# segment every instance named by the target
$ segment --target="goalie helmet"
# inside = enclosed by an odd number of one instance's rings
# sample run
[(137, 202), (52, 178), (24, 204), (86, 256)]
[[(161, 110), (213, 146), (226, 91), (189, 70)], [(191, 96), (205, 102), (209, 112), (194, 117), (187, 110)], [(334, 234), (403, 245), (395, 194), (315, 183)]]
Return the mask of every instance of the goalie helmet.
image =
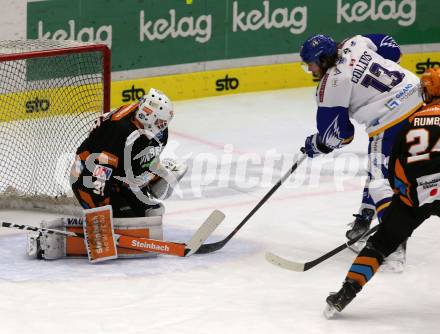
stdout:
[(320, 76), (322, 76), (328, 69), (334, 65), (338, 56), (337, 44), (331, 37), (324, 35), (319, 34), (310, 37), (305, 41), (301, 47), (300, 52), (300, 56), (303, 62), (307, 64), (315, 64), (319, 67), (320, 71)]
[(143, 96), (140, 100), (138, 111), (136, 113), (136, 119), (143, 124), (144, 128), (150, 131), (155, 135), (167, 128), (174, 115), (172, 102), (170, 100), (166, 95), (157, 89), (151, 88), (147, 94)]
[(435, 69), (430, 69), (425, 72), (421, 77), (421, 83), (423, 90), (423, 97), (425, 101), (425, 102), (429, 102), (435, 97), (440, 97), (440, 68), (433, 68)]

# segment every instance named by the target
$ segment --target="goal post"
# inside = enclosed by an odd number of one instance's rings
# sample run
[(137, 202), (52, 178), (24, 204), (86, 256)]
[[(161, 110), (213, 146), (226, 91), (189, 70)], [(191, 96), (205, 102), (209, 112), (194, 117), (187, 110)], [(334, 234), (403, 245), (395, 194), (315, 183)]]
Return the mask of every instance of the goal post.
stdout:
[(50, 203), (47, 211), (66, 212), (61, 208), (65, 203), (76, 203), (70, 191), (69, 177), (76, 149), (87, 136), (99, 114), (110, 110), (110, 50), (106, 45), (68, 41), (40, 40), (24, 40), (20, 41), (0, 41), (0, 208), (17, 207), (41, 208), (41, 201)]

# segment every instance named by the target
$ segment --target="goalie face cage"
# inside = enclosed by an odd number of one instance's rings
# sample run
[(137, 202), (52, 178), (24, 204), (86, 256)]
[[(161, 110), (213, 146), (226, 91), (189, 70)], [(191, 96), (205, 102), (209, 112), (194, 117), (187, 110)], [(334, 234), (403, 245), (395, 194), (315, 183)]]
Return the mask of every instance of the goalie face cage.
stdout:
[(50, 200), (72, 198), (69, 179), (70, 172), (76, 150), (89, 133), (98, 114), (109, 111), (110, 91), (110, 52), (106, 45), (80, 43), (71, 41), (33, 40), (0, 42), (0, 207), (14, 207), (25, 208), (23, 204), (17, 204), (16, 200)]

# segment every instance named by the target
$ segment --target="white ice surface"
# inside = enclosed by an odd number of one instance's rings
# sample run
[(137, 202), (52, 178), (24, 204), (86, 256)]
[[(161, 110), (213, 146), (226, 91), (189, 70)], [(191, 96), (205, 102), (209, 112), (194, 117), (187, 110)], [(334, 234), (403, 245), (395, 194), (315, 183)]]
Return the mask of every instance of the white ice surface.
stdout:
[[(215, 253), (184, 258), (160, 257), (154, 259), (120, 260), (91, 266), (85, 259), (70, 259), (46, 262), (27, 259), (25, 255), (25, 238), (24, 233), (3, 229), (0, 234), (0, 333), (11, 334), (35, 333), (78, 334), (88, 333), (147, 334), (190, 333), (210, 334), (223, 333), (318, 333), (351, 334), (356, 333), (419, 334), (438, 333), (440, 310), (440, 290), (437, 286), (439, 270), (438, 222), (433, 217), (419, 228), (409, 242), (407, 266), (403, 274), (378, 273), (353, 302), (333, 320), (326, 320), (322, 314), (325, 299), (330, 291), (337, 291), (354, 257), (353, 252), (345, 251), (306, 273), (287, 272), (264, 261), (265, 249), (293, 259), (310, 260), (344, 243), (346, 226), (358, 208), (362, 189), (363, 172), (344, 178), (332, 175), (333, 165), (328, 160), (319, 182), (309, 180), (308, 175), (317, 171), (308, 161), (298, 172), (298, 184), (291, 180), (272, 197), (223, 249)], [(242, 176), (233, 167), (229, 173), (225, 167), (235, 165), (223, 160), (221, 169), (212, 169), (193, 162), (206, 157), (220, 165), (224, 144), (234, 145), (233, 162), (244, 156), (270, 157), (276, 153), (291, 154), (296, 153), (307, 135), (315, 131), (313, 89), (296, 89), (213, 98), (176, 103), (176, 117), (172, 124), (168, 154), (186, 158), (192, 165), (192, 172), (182, 180), (182, 198), (175, 196), (166, 202), (167, 212), (164, 221), (165, 239), (184, 242), (215, 207), (225, 212), (227, 218), (208, 241), (216, 241), (225, 237), (249, 212), (289, 166), (276, 165), (274, 170), (257, 163), (247, 165), (248, 175), (256, 177), (266, 176), (266, 184), (245, 188), (240, 186)], [(52, 216), (46, 213), (2, 211), (0, 217), (2, 221), (33, 224)], [(342, 151), (362, 153), (366, 151), (367, 137), (358, 126), (356, 140)], [(351, 167), (335, 164), (336, 168), (349, 173)], [(201, 183), (201, 198), (194, 191)]]

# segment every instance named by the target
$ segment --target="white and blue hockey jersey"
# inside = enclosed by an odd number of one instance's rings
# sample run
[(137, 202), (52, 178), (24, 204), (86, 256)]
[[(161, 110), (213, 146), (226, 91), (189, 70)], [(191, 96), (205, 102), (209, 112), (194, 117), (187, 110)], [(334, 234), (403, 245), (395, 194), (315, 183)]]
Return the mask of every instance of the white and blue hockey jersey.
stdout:
[(364, 124), (370, 137), (374, 136), (405, 119), (422, 105), (423, 101), (420, 92), (420, 84), (417, 76), (396, 63), (400, 57), (400, 49), (390, 36), (382, 35), (358, 35), (344, 41), (340, 46), (340, 57), (335, 66), (329, 69), (320, 81), (316, 94), (318, 108), (317, 115), (317, 125), (321, 143), (332, 149), (338, 148), (350, 142), (354, 134), (354, 128), (349, 119), (355, 119), (359, 124)]

